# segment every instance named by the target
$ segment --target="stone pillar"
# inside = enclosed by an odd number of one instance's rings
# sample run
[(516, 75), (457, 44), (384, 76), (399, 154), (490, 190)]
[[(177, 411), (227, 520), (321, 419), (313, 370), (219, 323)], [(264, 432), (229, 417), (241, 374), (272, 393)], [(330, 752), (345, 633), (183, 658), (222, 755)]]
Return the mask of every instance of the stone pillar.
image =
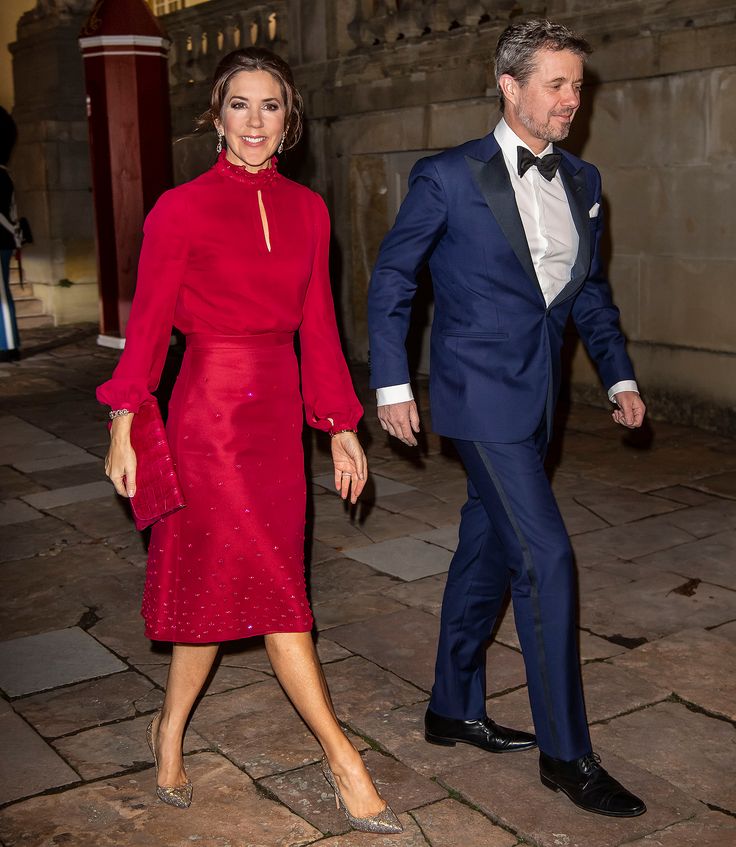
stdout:
[(11, 164), (19, 206), (33, 228), (34, 244), (24, 250), (24, 269), (35, 296), (42, 300), (45, 312), (52, 315), (56, 324), (97, 319), (97, 298), (90, 172), (81, 57), (76, 42), (76, 36), (89, 11), (91, 0), (39, 0), (35, 9), (22, 16), (17, 25), (17, 40), (8, 46), (12, 55), (15, 105), (13, 113), (20, 135)]

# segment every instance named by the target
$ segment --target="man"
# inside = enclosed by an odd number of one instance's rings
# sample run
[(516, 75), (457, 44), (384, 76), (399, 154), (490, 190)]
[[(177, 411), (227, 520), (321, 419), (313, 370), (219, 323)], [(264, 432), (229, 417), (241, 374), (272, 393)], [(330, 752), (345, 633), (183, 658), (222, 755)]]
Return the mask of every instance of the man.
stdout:
[(576, 636), (573, 563), (569, 540), (543, 467), (560, 380), (560, 355), (565, 325), (570, 314), (615, 406), (614, 421), (628, 427), (640, 427), (645, 414), (601, 262), (601, 181), (596, 168), (553, 146), (566, 137), (579, 105), (587, 43), (560, 25), (537, 19), (509, 26), (500, 37), (494, 60), (503, 117), (490, 135), (417, 162), (409, 178), (409, 192), (380, 251), (368, 294), (372, 384), (378, 391), (378, 415), (384, 430), (414, 446), (420, 422), (410, 389), (405, 344), (417, 272), (428, 259), (436, 294), (429, 375), (434, 431), (452, 438), (468, 473), (468, 499), (461, 512), (459, 545), (450, 567), (443, 602), (435, 681), (425, 720), (426, 740), (440, 744), (470, 743), (494, 753), (535, 747), (535, 736), (498, 726), (487, 717), (485, 705), (485, 648), (509, 582), (540, 754), (540, 775), (544, 786), (562, 791), (581, 808), (606, 815), (635, 816), (647, 810), (643, 802), (610, 776), (592, 751), (582, 694)]

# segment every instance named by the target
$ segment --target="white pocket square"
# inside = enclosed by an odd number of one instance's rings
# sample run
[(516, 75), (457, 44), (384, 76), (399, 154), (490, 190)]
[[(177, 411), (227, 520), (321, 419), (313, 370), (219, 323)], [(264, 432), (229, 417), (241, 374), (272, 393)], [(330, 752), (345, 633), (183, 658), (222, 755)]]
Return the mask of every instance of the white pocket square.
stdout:
[(592, 218), (597, 217), (599, 212), (600, 207), (600, 203), (596, 202), (591, 208), (589, 211), (589, 217)]

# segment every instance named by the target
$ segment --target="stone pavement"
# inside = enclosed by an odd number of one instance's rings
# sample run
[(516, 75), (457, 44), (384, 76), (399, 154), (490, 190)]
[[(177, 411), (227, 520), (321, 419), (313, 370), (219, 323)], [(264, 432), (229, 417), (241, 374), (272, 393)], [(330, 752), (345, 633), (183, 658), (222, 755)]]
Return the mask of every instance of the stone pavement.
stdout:
[[(595, 747), (609, 767), (650, 805), (646, 816), (622, 821), (586, 815), (539, 784), (534, 753), (495, 757), (469, 747), (435, 748), (423, 742), (422, 718), (428, 697), (444, 576), (453, 550), (465, 487), (463, 469), (438, 437), (425, 435), (422, 452), (389, 445), (369, 413), (364, 430), (373, 477), (364, 501), (351, 515), (330, 489), (326, 444), (311, 434), (307, 442), (313, 484), (309, 580), (321, 655), (337, 709), (383, 793), (406, 825), (402, 837), (377, 837), (348, 832), (318, 771), (319, 748), (283, 696), (258, 641), (228, 644), (192, 721), (186, 744), (187, 767), (195, 785), (194, 804), (186, 813), (161, 805), (153, 797), (154, 773), (143, 730), (161, 701), (168, 659), (167, 646), (146, 641), (138, 611), (145, 564), (145, 545), (101, 472), (107, 437), (103, 410), (94, 403), (93, 387), (107, 376), (116, 357), (88, 338), (0, 368), (0, 533), (0, 841), (7, 847), (141, 845), (231, 847), (402, 845), (406, 847), (509, 847), (520, 843), (552, 847), (724, 847), (736, 841), (736, 450), (728, 438), (654, 422), (648, 434), (632, 436), (613, 426), (604, 410), (572, 406), (556, 456), (554, 483), (576, 552), (580, 591), (580, 640), (586, 696)], [(497, 721), (530, 728), (524, 672), (510, 610), (489, 649), (489, 712)]]

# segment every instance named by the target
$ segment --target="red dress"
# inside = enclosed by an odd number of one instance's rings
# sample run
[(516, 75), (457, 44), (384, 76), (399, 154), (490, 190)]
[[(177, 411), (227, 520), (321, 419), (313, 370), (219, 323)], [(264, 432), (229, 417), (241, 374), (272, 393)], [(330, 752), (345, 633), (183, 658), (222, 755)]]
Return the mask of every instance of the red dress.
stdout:
[[(340, 347), (328, 274), (329, 218), (323, 200), (310, 190), (279, 175), (275, 166), (253, 175), (227, 162), (223, 154), (212, 169), (194, 180), (165, 193), (146, 219), (136, 292), (127, 329), (125, 349), (111, 379), (96, 390), (99, 402), (135, 411), (158, 385), (173, 324), (188, 337), (184, 360), (171, 399), (166, 432), (188, 506), (156, 523), (152, 529), (142, 610), (149, 638), (188, 643), (216, 642), (271, 632), (308, 631), (313, 626), (304, 579), (305, 480), (301, 436), (304, 414), (310, 426), (329, 431), (355, 427), (362, 413)], [(301, 355), (301, 383), (293, 342), (298, 330)], [(268, 223), (269, 249), (258, 204), (263, 203)]]

